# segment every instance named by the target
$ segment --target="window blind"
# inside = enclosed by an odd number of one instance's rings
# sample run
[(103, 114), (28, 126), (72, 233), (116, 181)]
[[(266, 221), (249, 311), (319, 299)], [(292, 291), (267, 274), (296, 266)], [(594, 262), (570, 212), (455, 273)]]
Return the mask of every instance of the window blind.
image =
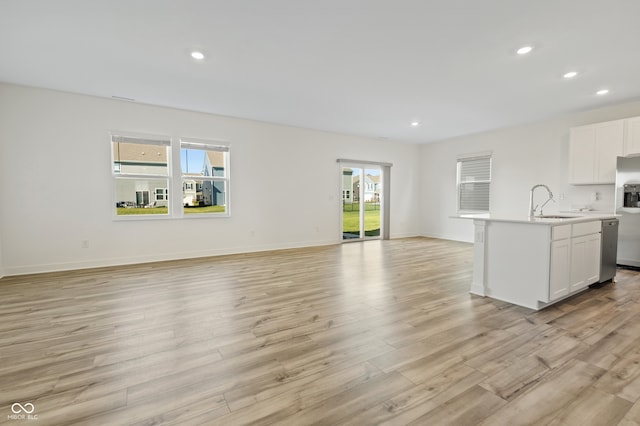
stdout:
[(181, 142), (181, 148), (204, 150), (208, 151), (229, 152), (229, 146), (221, 145), (215, 145), (199, 143), (189, 142)]
[(485, 156), (479, 157), (462, 158), (458, 159), (458, 209), (464, 211), (489, 211), (490, 190), (491, 176), (491, 156)]
[(169, 138), (165, 139), (157, 139), (140, 137), (116, 135), (114, 134), (111, 138), (113, 143), (120, 143), (139, 144), (152, 145), (165, 146), (169, 146), (171, 142)]

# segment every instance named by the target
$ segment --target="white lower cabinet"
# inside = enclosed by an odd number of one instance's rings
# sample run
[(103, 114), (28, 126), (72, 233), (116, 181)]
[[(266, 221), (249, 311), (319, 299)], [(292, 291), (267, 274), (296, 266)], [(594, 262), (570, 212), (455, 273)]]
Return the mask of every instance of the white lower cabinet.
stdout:
[(571, 240), (571, 246), (570, 271), (570, 288), (571, 292), (581, 289), (587, 286), (587, 281), (586, 272), (584, 271), (586, 260), (586, 237), (581, 237)]
[(598, 281), (600, 272), (601, 228), (601, 221), (594, 221), (573, 225), (571, 236), (566, 238), (551, 242), (550, 259), (549, 302), (580, 290)]
[(570, 293), (579, 290), (597, 281), (599, 277), (600, 251), (601, 242), (600, 238), (600, 234), (593, 234), (572, 239), (571, 247), (570, 270)]
[(587, 243), (586, 255), (588, 262), (586, 269), (588, 276), (587, 280), (591, 285), (600, 279), (600, 274), (602, 242), (602, 236), (601, 232), (597, 234), (591, 235)]
[(598, 281), (600, 276), (601, 252), (601, 233), (599, 233), (586, 236), (585, 257), (586, 262), (584, 271), (586, 276), (587, 285), (592, 284)]
[(470, 289), (471, 293), (504, 301), (535, 310), (539, 310), (581, 291), (599, 279), (600, 259), (601, 219), (579, 218), (558, 222), (545, 222), (534, 219), (525, 220), (489, 219), (477, 218), (475, 223), (474, 264), (473, 281)]
[(551, 246), (550, 275), (549, 286), (549, 300), (555, 300), (568, 294), (569, 294), (570, 266), (570, 258), (571, 248), (569, 239), (565, 239), (558, 241), (552, 241)]

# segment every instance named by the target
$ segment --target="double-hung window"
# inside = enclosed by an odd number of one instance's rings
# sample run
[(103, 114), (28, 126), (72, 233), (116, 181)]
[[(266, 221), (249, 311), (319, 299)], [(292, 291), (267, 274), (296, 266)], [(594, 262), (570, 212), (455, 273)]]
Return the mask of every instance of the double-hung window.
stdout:
[(480, 153), (478, 154), (462, 155), (458, 157), (457, 164), (457, 190), (458, 212), (489, 212), (490, 208), (491, 161), (491, 153)]
[(120, 217), (134, 217), (141, 218), (146, 216), (179, 218), (196, 214), (211, 216), (230, 216), (229, 197), (229, 145), (223, 142), (153, 136), (125, 134), (111, 134), (112, 170), (114, 184), (115, 216)]
[(206, 214), (229, 215), (229, 146), (211, 141), (202, 141), (182, 138), (180, 142), (181, 172), (184, 214)]
[(169, 215), (168, 194), (167, 190), (170, 180), (170, 138), (158, 137), (143, 137), (112, 135), (111, 139), (113, 174), (115, 186), (116, 216), (131, 215)]

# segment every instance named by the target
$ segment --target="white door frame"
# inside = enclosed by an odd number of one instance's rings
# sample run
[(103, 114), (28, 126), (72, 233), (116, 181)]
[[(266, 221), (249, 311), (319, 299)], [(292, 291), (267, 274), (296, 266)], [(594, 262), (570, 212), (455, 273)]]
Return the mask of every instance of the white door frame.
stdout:
[(343, 189), (343, 168), (362, 169), (362, 175), (360, 179), (359, 202), (364, 207), (364, 176), (366, 168), (373, 169), (379, 169), (381, 177), (380, 214), (381, 215), (380, 222), (381, 227), (379, 236), (371, 237), (364, 236), (364, 218), (365, 208), (360, 209), (360, 237), (346, 240), (343, 237), (343, 204), (342, 197), (340, 197), (339, 210), (339, 237), (342, 242), (350, 242), (390, 238), (389, 229), (389, 209), (390, 173), (391, 163), (354, 160), (338, 159), (339, 182), (340, 186), (338, 194), (342, 194)]

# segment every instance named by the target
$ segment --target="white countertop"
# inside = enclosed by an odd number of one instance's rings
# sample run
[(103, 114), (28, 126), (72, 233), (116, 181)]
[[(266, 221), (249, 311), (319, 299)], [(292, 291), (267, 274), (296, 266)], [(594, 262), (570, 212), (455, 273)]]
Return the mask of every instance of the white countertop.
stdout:
[(567, 216), (562, 218), (540, 217), (535, 217), (531, 218), (525, 215), (519, 216), (505, 216), (486, 214), (462, 214), (451, 216), (451, 218), (468, 219), (488, 221), (510, 222), (543, 225), (557, 225), (593, 221), (593, 220), (612, 219), (619, 216), (612, 213), (598, 212), (600, 213), (590, 212), (586, 215), (585, 212), (573, 212), (569, 213), (550, 214), (547, 216)]
[(602, 210), (580, 209), (574, 209), (572, 210), (560, 210), (558, 214), (574, 215), (578, 216), (583, 215), (607, 215), (616, 214), (610, 210)]

